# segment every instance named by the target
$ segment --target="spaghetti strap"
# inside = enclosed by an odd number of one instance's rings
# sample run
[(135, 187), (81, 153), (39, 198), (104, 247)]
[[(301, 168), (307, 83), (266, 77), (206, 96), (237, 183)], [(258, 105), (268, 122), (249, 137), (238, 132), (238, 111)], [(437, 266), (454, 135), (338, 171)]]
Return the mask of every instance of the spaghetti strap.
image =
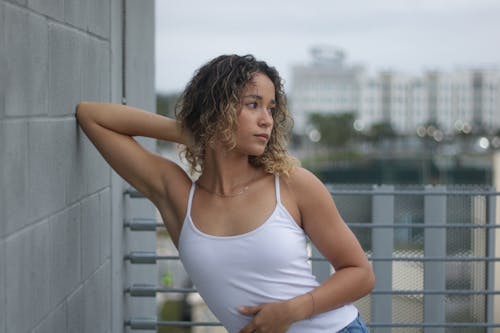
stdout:
[(192, 185), (189, 194), (187, 208), (186, 216), (190, 216), (191, 212), (191, 210), (192, 202), (196, 185), (196, 184), (193, 180)]
[(279, 175), (275, 175), (275, 184), (276, 200), (278, 204), (281, 204), (280, 187)]

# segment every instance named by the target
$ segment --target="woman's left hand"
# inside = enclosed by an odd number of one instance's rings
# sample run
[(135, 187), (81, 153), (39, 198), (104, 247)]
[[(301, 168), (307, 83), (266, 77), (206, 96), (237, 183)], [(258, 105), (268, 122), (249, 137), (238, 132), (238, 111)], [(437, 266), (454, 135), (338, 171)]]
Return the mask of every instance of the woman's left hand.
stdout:
[(240, 313), (249, 316), (253, 316), (252, 321), (240, 330), (239, 333), (285, 333), (293, 322), (289, 307), (288, 307), (286, 302), (278, 302), (274, 303), (268, 303), (257, 306), (244, 306), (239, 309)]

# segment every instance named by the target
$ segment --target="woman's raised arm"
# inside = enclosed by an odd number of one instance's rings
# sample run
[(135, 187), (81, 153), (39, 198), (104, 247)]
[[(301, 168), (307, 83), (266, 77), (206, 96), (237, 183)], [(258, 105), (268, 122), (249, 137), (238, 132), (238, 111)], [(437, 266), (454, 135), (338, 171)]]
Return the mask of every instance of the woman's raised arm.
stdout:
[(190, 137), (188, 131), (183, 131), (181, 125), (176, 120), (128, 106), (116, 104), (87, 102), (82, 102), (77, 107), (76, 116), (81, 127), (91, 141), (114, 170), (128, 182), (152, 201), (159, 208), (163, 216), (171, 221), (180, 221), (183, 217), (184, 200), (189, 190), (190, 180), (186, 173), (177, 164), (146, 149), (135, 141), (132, 136), (142, 136), (184, 144), (189, 143)]
[(88, 102), (81, 102), (77, 107), (76, 116), (82, 127), (87, 123), (92, 122), (118, 133), (130, 136), (143, 136), (182, 144), (186, 144), (189, 138), (189, 134), (185, 131), (183, 132), (180, 125), (176, 120), (129, 106), (119, 104)]

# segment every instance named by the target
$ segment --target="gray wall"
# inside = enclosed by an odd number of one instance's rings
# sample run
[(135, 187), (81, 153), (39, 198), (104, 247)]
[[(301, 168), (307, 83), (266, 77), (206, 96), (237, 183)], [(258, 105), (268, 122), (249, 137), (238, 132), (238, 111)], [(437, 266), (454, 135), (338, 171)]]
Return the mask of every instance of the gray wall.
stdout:
[[(127, 21), (135, 24), (127, 25), (127, 59), (126, 67), (127, 89), (129, 103), (154, 111), (154, 1), (122, 0), (0, 0), (0, 333), (49, 332), (122, 332), (128, 302), (123, 296), (123, 287), (129, 283), (123, 257), (125, 237), (122, 226), (124, 213), (122, 192), (126, 185), (107, 165), (78, 127), (74, 117), (74, 106), (81, 100), (94, 100), (120, 102), (122, 98), (122, 4), (126, 3)], [(140, 52), (128, 49), (140, 45)], [(146, 208), (141, 215), (153, 214)], [(138, 17), (147, 24), (138, 25)]]

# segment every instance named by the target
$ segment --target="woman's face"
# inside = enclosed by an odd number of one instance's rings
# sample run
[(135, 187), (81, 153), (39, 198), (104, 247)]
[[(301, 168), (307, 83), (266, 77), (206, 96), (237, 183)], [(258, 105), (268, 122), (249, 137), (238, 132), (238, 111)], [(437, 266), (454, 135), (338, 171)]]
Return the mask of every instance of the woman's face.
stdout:
[(276, 105), (275, 89), (274, 85), (267, 75), (257, 72), (246, 86), (242, 93), (241, 100), (241, 109), (238, 115), (238, 127), (236, 133), (236, 150), (248, 155), (257, 156), (262, 155), (264, 152), (272, 132), (274, 122), (273, 117)]

